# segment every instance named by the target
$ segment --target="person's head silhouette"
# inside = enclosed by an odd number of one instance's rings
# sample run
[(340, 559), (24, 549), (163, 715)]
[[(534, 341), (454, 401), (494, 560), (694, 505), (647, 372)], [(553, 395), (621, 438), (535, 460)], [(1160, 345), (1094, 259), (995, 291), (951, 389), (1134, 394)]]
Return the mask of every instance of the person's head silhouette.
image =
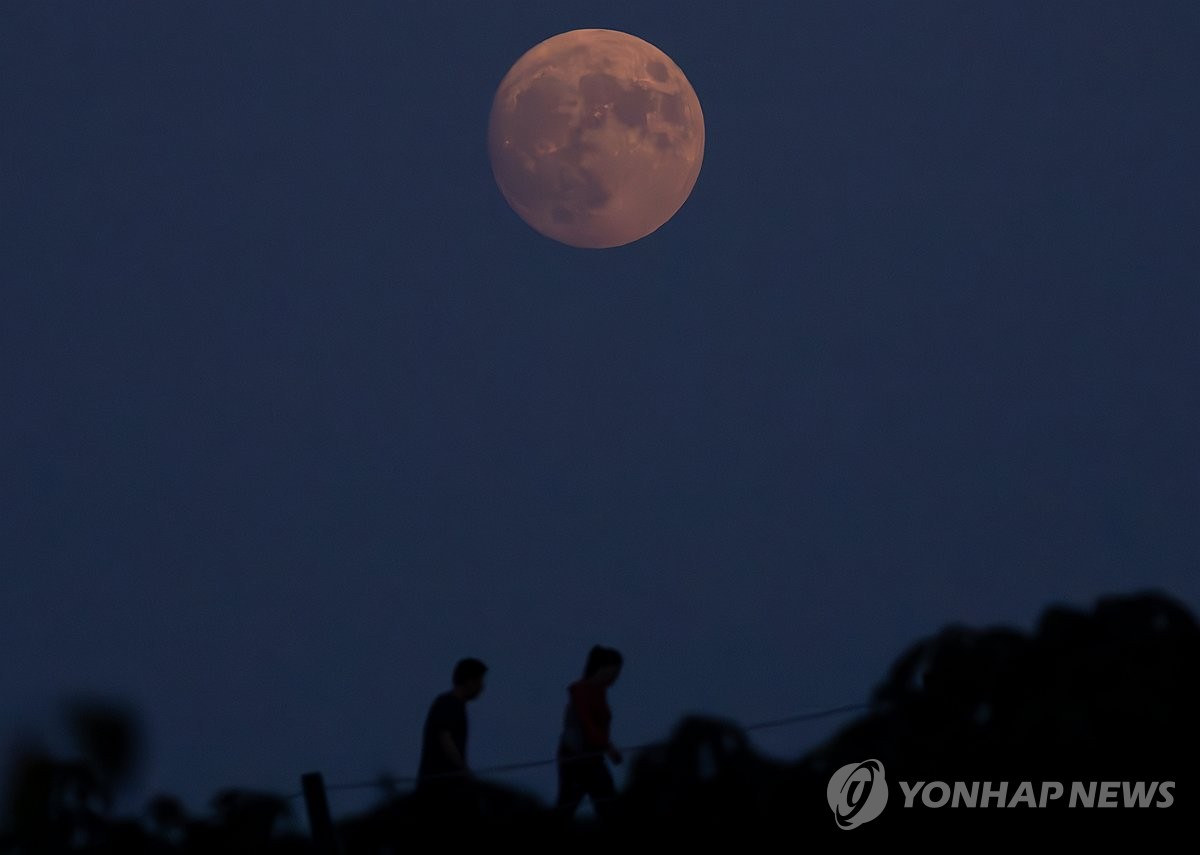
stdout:
[(453, 690), (459, 697), (466, 701), (474, 700), (481, 694), (484, 688), (484, 677), (488, 669), (483, 662), (475, 658), (466, 658), (459, 661), (456, 665), (452, 675)]
[(596, 645), (590, 650), (585, 666), (583, 677), (585, 681), (596, 683), (603, 686), (611, 686), (618, 679), (623, 663), (623, 657), (620, 652), (612, 648)]

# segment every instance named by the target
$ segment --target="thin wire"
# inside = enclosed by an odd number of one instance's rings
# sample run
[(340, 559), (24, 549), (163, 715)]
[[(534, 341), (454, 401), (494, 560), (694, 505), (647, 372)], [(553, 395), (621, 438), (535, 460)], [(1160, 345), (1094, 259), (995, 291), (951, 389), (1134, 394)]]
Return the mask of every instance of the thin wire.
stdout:
[[(778, 728), (869, 708), (868, 703), (855, 703), (756, 723), (740, 728), (745, 732)], [(496, 765), (475, 770), (447, 772), (427, 776), (427, 780), (468, 776), (477, 777), (502, 774), (555, 765), (560, 761), (557, 757)], [(354, 783), (334, 784), (325, 786), (327, 791), (351, 791), (369, 789), (394, 788), (402, 784), (414, 785), (418, 781), (417, 777), (381, 775), (373, 780)], [(624, 752), (634, 754), (669, 744), (669, 740), (661, 740), (625, 747)], [(573, 759), (584, 759), (606, 756), (604, 751), (578, 755)], [(291, 799), (302, 797), (304, 793), (293, 793), (286, 798)]]
[(858, 710), (870, 708), (868, 703), (855, 703), (809, 713), (800, 714), (780, 719), (766, 721), (750, 725), (743, 728), (747, 732), (751, 731), (781, 727)]

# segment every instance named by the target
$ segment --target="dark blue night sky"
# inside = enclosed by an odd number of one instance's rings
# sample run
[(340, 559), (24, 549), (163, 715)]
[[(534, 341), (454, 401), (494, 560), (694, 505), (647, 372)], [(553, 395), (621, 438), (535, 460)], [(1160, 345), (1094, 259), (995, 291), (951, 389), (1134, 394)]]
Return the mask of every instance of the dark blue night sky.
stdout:
[[(1089, 606), (1101, 595), (1156, 588), (1200, 610), (1200, 12), (1194, 2), (560, 2), (548, 3), (5, 3), (0, 23), (0, 740), (27, 729), (52, 735), (60, 697), (88, 691), (128, 700), (146, 718), (150, 755), (137, 798), (166, 789), (198, 805), (223, 785), (287, 792), (313, 767), (335, 781), (414, 773), (422, 718), (457, 657), (476, 654), (491, 665), (488, 692), (472, 707), (471, 760), (477, 765), (552, 756), (567, 686), (594, 642), (620, 647), (628, 664), (611, 696), (618, 742), (661, 738), (685, 711), (706, 711), (746, 722), (863, 700), (906, 644), (949, 623), (1029, 625), (1050, 602)], [(536, 41), (581, 26), (626, 30), (663, 48), (695, 85), (706, 119), (705, 163), (691, 198), (672, 221), (643, 241), (605, 251), (574, 250), (537, 235), (511, 212), (492, 181), (485, 138), (490, 99), (509, 66)], [(832, 732), (838, 720), (773, 732), (757, 744), (791, 757)], [(547, 795), (552, 769), (506, 779)]]

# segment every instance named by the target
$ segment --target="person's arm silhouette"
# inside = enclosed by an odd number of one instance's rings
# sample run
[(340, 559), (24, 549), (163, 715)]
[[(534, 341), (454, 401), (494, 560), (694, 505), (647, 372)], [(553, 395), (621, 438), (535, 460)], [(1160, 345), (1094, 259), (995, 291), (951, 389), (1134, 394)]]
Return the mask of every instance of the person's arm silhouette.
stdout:
[(454, 738), (448, 730), (441, 730), (438, 735), (439, 743), (444, 753), (444, 755), (455, 768), (464, 772), (468, 771), (466, 762), (455, 743)]

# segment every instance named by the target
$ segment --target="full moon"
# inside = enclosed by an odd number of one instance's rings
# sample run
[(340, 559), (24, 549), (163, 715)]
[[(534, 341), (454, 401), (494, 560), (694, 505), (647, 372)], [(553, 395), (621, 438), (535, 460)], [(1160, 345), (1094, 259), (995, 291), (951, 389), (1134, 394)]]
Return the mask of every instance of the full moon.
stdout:
[(583, 28), (546, 39), (525, 53), (502, 80), (491, 107), (488, 136), (491, 164), (498, 186), (510, 206), (527, 224), (545, 236), (575, 247), (604, 248), (627, 244), (654, 232), (676, 213), (689, 196), (700, 172), (704, 146), (703, 116), (697, 95), (679, 67), (658, 48), (635, 36), (612, 30)]

